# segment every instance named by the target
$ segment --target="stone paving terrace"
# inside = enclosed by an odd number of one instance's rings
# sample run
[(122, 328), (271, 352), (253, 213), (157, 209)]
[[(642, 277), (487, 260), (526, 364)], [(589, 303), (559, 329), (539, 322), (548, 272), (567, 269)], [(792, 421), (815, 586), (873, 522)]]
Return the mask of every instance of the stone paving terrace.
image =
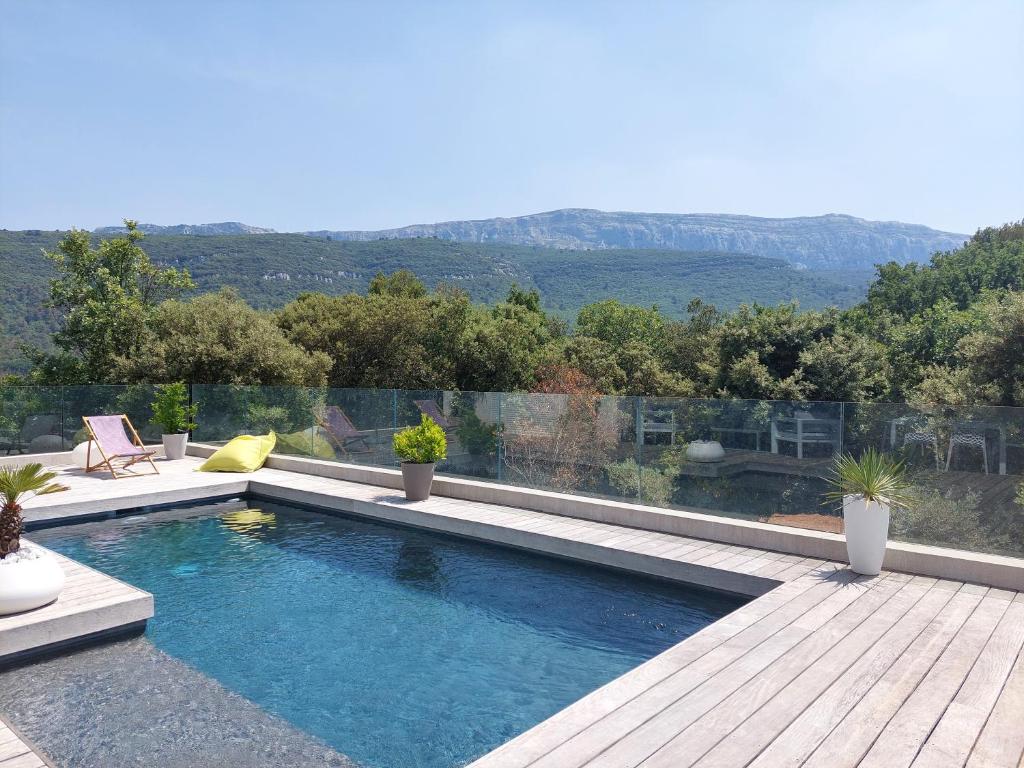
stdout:
[(1018, 768), (1024, 752), (1024, 596), (1015, 591), (933, 577), (891, 572), (872, 578), (856, 576), (841, 563), (509, 507), (442, 497), (411, 504), (390, 488), (277, 469), (264, 469), (251, 475), (194, 474), (195, 459), (173, 463), (160, 462), (161, 476), (115, 480), (70, 469), (61, 471), (71, 491), (32, 501), (27, 510), (29, 521), (250, 492), (287, 501), (302, 501), (328, 510), (407, 524), (757, 596), (751, 602), (473, 763), (473, 768), (608, 766), (767, 766), (966, 766)]

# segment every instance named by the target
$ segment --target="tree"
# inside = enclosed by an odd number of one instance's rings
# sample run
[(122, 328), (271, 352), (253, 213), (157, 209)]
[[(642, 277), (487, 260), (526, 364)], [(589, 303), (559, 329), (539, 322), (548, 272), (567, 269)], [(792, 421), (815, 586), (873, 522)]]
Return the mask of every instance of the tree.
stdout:
[(379, 271), (371, 281), (368, 288), (368, 295), (388, 296), (413, 299), (424, 298), (427, 294), (427, 289), (423, 282), (411, 271), (406, 269), (401, 269), (387, 276)]
[(985, 299), (979, 307), (982, 317), (982, 328), (961, 339), (957, 348), (968, 371), (968, 377), (984, 394), (986, 400), (992, 404), (1012, 406), (1024, 406), (1024, 291), (1014, 291), (1001, 294), (994, 294)]
[(230, 289), (224, 289), (218, 293), (204, 295), (190, 301), (169, 300), (161, 304), (153, 313), (143, 354), (120, 360), (118, 368), (123, 380), (133, 382), (158, 382), (183, 381), (198, 384), (234, 384), (323, 386), (331, 360), (322, 352), (308, 352), (290, 342), (274, 322), (273, 317), (252, 308)]
[(507, 301), (498, 304), (490, 311), (483, 310), (472, 312), (464, 332), (459, 336), (460, 351), (456, 365), (456, 379), (458, 388), (467, 391), (520, 391), (533, 386), (537, 368), (554, 339), (548, 318), (539, 306), (539, 300), (534, 302), (513, 286)]
[(629, 342), (637, 342), (649, 346), (659, 346), (664, 338), (665, 320), (656, 307), (648, 308), (623, 304), (616, 300), (610, 299), (585, 306), (578, 313), (576, 325), (576, 334), (584, 336), (588, 336), (599, 339), (619, 348)]
[(61, 353), (56, 356), (33, 355), (38, 379), (45, 383), (115, 383), (116, 359), (123, 357), (136, 357), (141, 353), (147, 325), (160, 301), (177, 296), (194, 287), (187, 270), (159, 267), (153, 264), (139, 243), (143, 236), (134, 220), (124, 220), (127, 231), (124, 236), (102, 241), (96, 249), (92, 249), (89, 232), (73, 230), (60, 241), (55, 252), (46, 253), (59, 274), (51, 281), (49, 305), (61, 312), (60, 327), (52, 339)]
[(445, 288), (429, 295), (414, 296), (386, 291), (360, 296), (356, 294), (334, 297), (314, 293), (304, 294), (281, 309), (276, 316), (278, 325), (289, 339), (307, 351), (324, 353), (332, 360), (327, 382), (334, 387), (435, 389), (455, 387), (458, 382), (459, 358), (465, 354), (459, 342), (471, 322), (474, 310), (463, 292)]
[(799, 355), (799, 364), (806, 387), (801, 390), (809, 399), (831, 401), (852, 401), (875, 400), (887, 393), (889, 385), (889, 366), (884, 347), (875, 340), (840, 330), (836, 335), (811, 342)]
[(951, 301), (958, 309), (966, 309), (987, 291), (998, 290), (1024, 291), (1024, 220), (997, 227), (981, 229), (962, 247), (953, 251), (934, 254), (929, 265), (889, 263), (878, 268), (878, 277), (869, 288), (866, 305), (873, 315), (884, 311), (906, 319), (922, 313), (944, 299)]
[(794, 303), (774, 307), (742, 306), (722, 323), (718, 330), (718, 367), (714, 388), (721, 396), (755, 399), (803, 399), (811, 389), (805, 378), (800, 359), (801, 353), (813, 343), (835, 335), (838, 323), (838, 311), (833, 309), (822, 312), (798, 312)]

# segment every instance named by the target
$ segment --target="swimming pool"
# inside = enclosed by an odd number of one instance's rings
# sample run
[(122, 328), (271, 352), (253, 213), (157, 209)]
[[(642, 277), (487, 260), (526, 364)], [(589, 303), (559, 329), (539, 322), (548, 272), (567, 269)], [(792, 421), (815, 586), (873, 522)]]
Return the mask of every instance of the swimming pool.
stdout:
[(450, 537), (256, 500), (165, 511), (37, 531), (31, 536), (40, 543), (155, 594), (157, 611), (146, 632), (154, 646), (370, 768), (449, 768), (467, 763), (743, 604), (741, 599)]

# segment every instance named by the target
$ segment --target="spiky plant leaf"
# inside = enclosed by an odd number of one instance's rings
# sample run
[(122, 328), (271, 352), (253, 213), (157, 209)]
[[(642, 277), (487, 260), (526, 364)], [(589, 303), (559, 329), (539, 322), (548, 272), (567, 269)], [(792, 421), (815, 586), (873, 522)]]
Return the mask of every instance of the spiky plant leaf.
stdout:
[(45, 471), (41, 463), (29, 463), (20, 467), (10, 466), (0, 467), (0, 501), (4, 507), (17, 507), (23, 496), (30, 494), (37, 496), (68, 490), (66, 486), (53, 482), (57, 476), (55, 472)]
[(826, 494), (826, 502), (842, 501), (843, 497), (849, 495), (859, 495), (870, 501), (882, 502), (894, 508), (908, 508), (913, 502), (913, 496), (905, 492), (911, 487), (906, 477), (906, 469), (903, 461), (891, 457), (872, 448), (867, 448), (858, 459), (848, 453), (836, 458), (828, 481), (836, 489)]

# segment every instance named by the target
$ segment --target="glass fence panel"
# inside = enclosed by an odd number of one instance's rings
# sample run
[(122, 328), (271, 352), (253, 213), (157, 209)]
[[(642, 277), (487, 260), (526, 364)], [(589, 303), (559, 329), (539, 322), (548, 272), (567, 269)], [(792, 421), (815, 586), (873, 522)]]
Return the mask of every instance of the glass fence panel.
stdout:
[(396, 404), (397, 392), (393, 390), (353, 389), (330, 389), (326, 392), (321, 414), (317, 421), (322, 439), (317, 452), (318, 457), (345, 462), (378, 466), (395, 466), (394, 456), (391, 445), (396, 423)]
[(826, 531), (841, 531), (841, 520), (837, 513), (820, 504), (828, 487), (826, 478), (834, 457), (844, 451), (842, 404), (818, 402), (644, 398), (638, 421), (643, 470), (642, 500), (649, 504)]
[(312, 428), (315, 424), (314, 410), (317, 403), (322, 403), (324, 390), (288, 386), (196, 385), (192, 387), (192, 401), (198, 405), (197, 428), (193, 433), (193, 440), (198, 442), (221, 443), (241, 434), (265, 434), (273, 430), (278, 436), (279, 452), (293, 452), (308, 456), (312, 451)]
[(64, 437), (64, 449), (68, 450), (88, 439), (82, 416), (126, 414), (145, 444), (159, 444), (161, 440), (161, 428), (151, 422), (152, 414), (151, 406), (156, 391), (153, 385), (84, 385), (62, 387), (62, 430)]
[(639, 494), (640, 466), (636, 451), (636, 398), (612, 397), (584, 394), (503, 394), (500, 399), (498, 474), (503, 482), (541, 489), (635, 501)]
[(870, 445), (904, 459), (914, 504), (909, 509), (893, 511), (890, 526), (890, 539), (1018, 556), (1024, 555), (1024, 410), (1020, 408), (977, 406), (914, 406), (906, 404), (849, 403), (845, 405), (847, 438), (855, 455)]
[[(447, 440), (447, 459), (438, 465), (438, 472), (454, 475), (499, 481), (500, 474), (497, 462), (501, 403), (502, 394), (446, 391), (442, 390), (398, 390), (395, 394), (395, 423), (397, 430), (419, 424), (425, 414), (433, 420), (444, 430)], [(391, 450), (389, 457), (392, 464), (397, 467), (399, 460)]]
[[(438, 465), (439, 473), (826, 531), (842, 532), (842, 513), (837, 504), (824, 504), (834, 457), (844, 452), (859, 456), (870, 447), (904, 460), (915, 504), (909, 509), (892, 512), (891, 539), (1024, 557), (1024, 408), (944, 406), (889, 403), (848, 403), (624, 397), (589, 395), (194, 385), (189, 392), (199, 411), (193, 441), (219, 444), (241, 434), (277, 433), (277, 453), (385, 467), (399, 466), (391, 444), (395, 432), (430, 416), (446, 431), (449, 457)], [(159, 443), (160, 429), (151, 423), (152, 385), (124, 386), (0, 387), (0, 457), (69, 450), (85, 438), (81, 416), (126, 413), (147, 443)]]
[(59, 387), (0, 386), (0, 455), (7, 456), (62, 451), (65, 445), (61, 423), (61, 391)]

